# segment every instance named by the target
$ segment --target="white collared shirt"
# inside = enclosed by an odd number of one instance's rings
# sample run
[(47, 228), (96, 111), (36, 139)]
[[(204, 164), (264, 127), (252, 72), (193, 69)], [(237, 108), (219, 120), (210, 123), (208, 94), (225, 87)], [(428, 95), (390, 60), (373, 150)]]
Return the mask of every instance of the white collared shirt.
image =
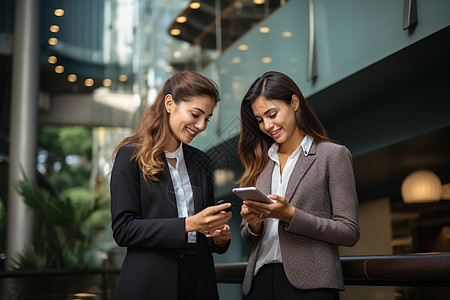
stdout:
[[(269, 148), (268, 153), (269, 158), (275, 162), (272, 174), (271, 189), (271, 194), (275, 194), (280, 196), (285, 197), (287, 186), (290, 178), (300, 154), (302, 153), (307, 156), (313, 143), (314, 139), (306, 135), (298, 147), (288, 158), (281, 174), (280, 169), (280, 162), (278, 154), (279, 144), (275, 143)], [(279, 219), (269, 218), (265, 222), (265, 231), (258, 255), (257, 261), (254, 273), (254, 276), (264, 264), (277, 263), (282, 263), (282, 258), (279, 240), (278, 229)]]
[[(167, 158), (176, 158), (176, 163), (175, 168), (168, 162), (170, 174), (172, 179), (177, 205), (178, 217), (183, 218), (194, 215), (195, 213), (192, 187), (189, 178), (189, 176), (185, 162), (184, 157), (182, 145), (183, 143), (180, 142), (180, 146), (173, 152), (164, 151)], [(188, 233), (188, 243), (196, 243), (196, 232), (194, 231)]]

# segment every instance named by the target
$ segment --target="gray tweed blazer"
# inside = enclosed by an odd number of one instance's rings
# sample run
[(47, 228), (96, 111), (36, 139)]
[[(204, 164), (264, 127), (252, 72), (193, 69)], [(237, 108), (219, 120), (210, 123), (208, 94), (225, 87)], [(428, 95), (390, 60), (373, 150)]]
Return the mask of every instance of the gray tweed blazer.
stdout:
[[(346, 147), (332, 143), (315, 140), (307, 157), (302, 151), (297, 161), (293, 172), (289, 180), (285, 197), (296, 209), (290, 225), (280, 220), (278, 230), (284, 269), (289, 282), (298, 289), (330, 288), (344, 290), (344, 284), (339, 255), (337, 245), (353, 246), (359, 241), (358, 212), (358, 202), (352, 165), (352, 156)], [(263, 222), (261, 235), (257, 236), (251, 234), (247, 223), (244, 219), (241, 224), (241, 235), (248, 246), (252, 248), (243, 283), (243, 291), (246, 296), (251, 290), (256, 260), (265, 229)], [(256, 185), (265, 195), (271, 194), (271, 184), (274, 162), (270, 160), (259, 176)]]

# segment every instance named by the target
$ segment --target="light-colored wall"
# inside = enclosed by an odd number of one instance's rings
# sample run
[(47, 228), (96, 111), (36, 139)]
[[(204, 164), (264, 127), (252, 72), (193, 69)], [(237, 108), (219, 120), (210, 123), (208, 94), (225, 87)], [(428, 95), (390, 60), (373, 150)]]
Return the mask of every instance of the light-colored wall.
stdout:
[[(359, 204), (359, 222), (361, 238), (357, 245), (353, 247), (339, 247), (340, 256), (376, 255), (392, 254), (391, 239), (392, 241), (391, 211), (389, 198), (381, 198), (365, 203)], [(371, 286), (346, 286), (346, 290), (341, 293), (341, 300), (355, 300), (362, 299), (366, 300), (387, 299), (395, 299), (395, 287)]]
[[(305, 0), (294, 0), (289, 2), (253, 28), (232, 45), (214, 62), (202, 72), (219, 84), (222, 100), (218, 109), (214, 112), (214, 123), (191, 143), (195, 146), (206, 150), (225, 141), (227, 136), (233, 136), (239, 134), (239, 114), (240, 102), (253, 81), (267, 71), (273, 70), (286, 73), (297, 83), (306, 98), (387, 57), (444, 28), (450, 24), (450, 0), (418, 1), (419, 22), (415, 29), (410, 31), (402, 29), (404, 5), (403, 1), (380, 0), (376, 1), (345, 0), (339, 1), (315, 1), (314, 13), (317, 71), (318, 76), (315, 81), (307, 80), (309, 29), (309, 2)], [(270, 33), (262, 33), (258, 30), (265, 25), (270, 28)], [(242, 44), (248, 45), (248, 51), (242, 51), (237, 47)], [(270, 63), (264, 63), (262, 58), (271, 58)], [(360, 103), (365, 103), (363, 97)]]

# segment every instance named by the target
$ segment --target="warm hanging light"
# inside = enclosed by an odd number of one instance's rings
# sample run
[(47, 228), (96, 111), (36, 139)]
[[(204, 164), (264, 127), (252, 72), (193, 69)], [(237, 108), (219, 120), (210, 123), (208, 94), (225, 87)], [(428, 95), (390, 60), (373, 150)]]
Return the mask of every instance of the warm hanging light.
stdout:
[(429, 170), (420, 170), (412, 173), (406, 177), (402, 184), (401, 189), (402, 198), (405, 203), (419, 203), (436, 202), (440, 200), (442, 187), (441, 182), (438, 176), (433, 172)]
[(450, 200), (450, 183), (447, 183), (442, 185), (441, 196), (441, 200)]

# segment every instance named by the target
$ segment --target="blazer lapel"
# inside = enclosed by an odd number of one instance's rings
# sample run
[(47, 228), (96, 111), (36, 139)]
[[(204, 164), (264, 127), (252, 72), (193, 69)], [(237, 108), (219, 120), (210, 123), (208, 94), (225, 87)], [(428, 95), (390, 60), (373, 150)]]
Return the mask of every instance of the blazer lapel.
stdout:
[(257, 181), (256, 184), (257, 190), (258, 188), (263, 194), (267, 195), (271, 194), (271, 190), (272, 174), (275, 162), (270, 159), (269, 160), (265, 167), (259, 176)]
[(192, 156), (188, 147), (183, 146), (183, 150), (184, 158), (186, 166), (188, 172), (191, 185), (193, 194), (194, 206), (195, 213), (200, 211), (207, 205), (203, 202), (202, 191), (202, 175), (200, 169), (197, 165), (202, 163)]
[(303, 151), (300, 153), (293, 171), (290, 177), (286, 191), (285, 197), (288, 202), (290, 202), (292, 197), (300, 182), (306, 172), (312, 164), (316, 158), (315, 153), (316, 144), (314, 140), (309, 153), (308, 156), (305, 156)]
[(164, 171), (160, 174), (160, 178), (159, 182), (154, 182), (151, 184), (158, 184), (161, 190), (161, 194), (164, 195), (165, 200), (164, 202), (166, 203), (169, 213), (171, 217), (178, 217), (177, 203), (172, 180), (167, 162), (166, 161)]

